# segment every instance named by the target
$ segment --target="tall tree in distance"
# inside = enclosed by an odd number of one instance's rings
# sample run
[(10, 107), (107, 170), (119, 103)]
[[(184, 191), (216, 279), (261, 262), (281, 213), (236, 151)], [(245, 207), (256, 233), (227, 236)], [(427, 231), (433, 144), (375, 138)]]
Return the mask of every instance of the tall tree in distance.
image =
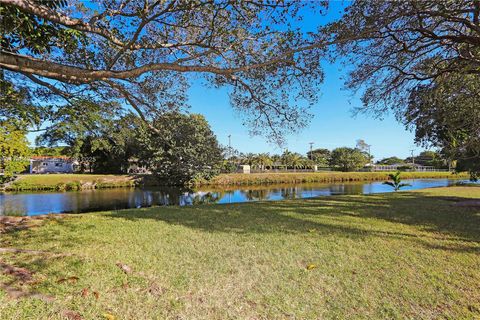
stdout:
[(331, 155), (331, 151), (327, 149), (321, 148), (317, 148), (319, 149), (315, 149), (310, 152), (309, 150), (307, 153), (307, 158), (311, 160), (316, 164), (323, 167), (327, 167), (329, 164)]
[(371, 155), (371, 146), (362, 139), (358, 139), (356, 142), (356, 148), (361, 151), (365, 153), (368, 157), (370, 163), (373, 157)]
[(335, 167), (345, 172), (354, 171), (358, 170), (364, 167), (369, 161), (367, 155), (363, 152), (355, 148), (342, 147), (334, 149), (331, 153), (330, 164)]

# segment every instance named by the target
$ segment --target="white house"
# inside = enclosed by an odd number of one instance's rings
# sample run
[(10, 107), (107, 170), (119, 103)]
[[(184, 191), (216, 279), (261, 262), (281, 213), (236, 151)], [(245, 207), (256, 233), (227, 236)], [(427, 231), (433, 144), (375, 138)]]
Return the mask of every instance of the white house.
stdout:
[(368, 167), (373, 171), (395, 171), (404, 168), (409, 168), (411, 169), (406, 169), (406, 171), (441, 171), (432, 166), (425, 166), (413, 163), (396, 163), (398, 164), (386, 165), (381, 165), (369, 164), (365, 166)]
[(29, 172), (33, 174), (56, 173), (73, 173), (75, 170), (78, 163), (70, 158), (66, 157), (58, 156), (34, 156), (30, 158), (30, 168)]

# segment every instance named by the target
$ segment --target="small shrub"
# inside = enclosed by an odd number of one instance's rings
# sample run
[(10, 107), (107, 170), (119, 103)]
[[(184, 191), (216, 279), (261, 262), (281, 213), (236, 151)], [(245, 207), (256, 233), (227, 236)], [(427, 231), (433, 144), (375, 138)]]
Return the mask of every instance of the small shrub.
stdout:
[(67, 184), (63, 183), (59, 183), (57, 184), (55, 189), (58, 191), (66, 191), (67, 189)]
[(81, 183), (78, 181), (73, 181), (75, 182), (70, 182), (66, 184), (66, 190), (73, 191), (77, 191), (82, 189)]
[(401, 172), (399, 171), (397, 171), (397, 172), (393, 174), (389, 174), (389, 178), (393, 181), (387, 181), (382, 184), (384, 184), (389, 185), (393, 187), (395, 192), (399, 190), (403, 187), (407, 186), (411, 186), (410, 184), (401, 182), (401, 178), (400, 176)]

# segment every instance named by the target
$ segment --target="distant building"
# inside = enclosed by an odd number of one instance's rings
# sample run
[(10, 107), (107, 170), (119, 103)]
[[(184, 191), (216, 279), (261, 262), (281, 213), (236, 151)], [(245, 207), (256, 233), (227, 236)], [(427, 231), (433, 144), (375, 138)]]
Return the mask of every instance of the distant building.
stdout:
[(369, 168), (372, 171), (395, 171), (399, 170), (410, 171), (446, 171), (444, 170), (439, 170), (432, 166), (425, 166), (414, 163), (398, 163), (396, 164), (389, 165), (367, 164), (365, 167)]
[(72, 173), (77, 169), (78, 163), (70, 158), (66, 157), (58, 156), (34, 156), (30, 158), (30, 167), (29, 172), (32, 174), (60, 173)]

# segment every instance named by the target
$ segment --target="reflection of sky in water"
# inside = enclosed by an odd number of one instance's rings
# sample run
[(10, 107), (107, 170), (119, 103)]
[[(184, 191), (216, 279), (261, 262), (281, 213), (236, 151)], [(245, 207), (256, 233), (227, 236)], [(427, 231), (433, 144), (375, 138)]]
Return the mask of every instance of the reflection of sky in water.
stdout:
[[(117, 189), (89, 190), (73, 192), (49, 193), (18, 193), (0, 194), (0, 215), (34, 215), (50, 213), (71, 212), (81, 212), (146, 207), (158, 205), (192, 205), (208, 203), (233, 203), (264, 200), (276, 200), (300, 198), (307, 198), (323, 196), (346, 194), (363, 194), (387, 192), (394, 191), (391, 187), (380, 182), (370, 182), (366, 183), (309, 184), (265, 186), (261, 187), (257, 186), (251, 188), (247, 186), (229, 191), (214, 191), (210, 190), (194, 191), (184, 190), (177, 188), (127, 189), (121, 188)], [(401, 190), (409, 190), (452, 185), (462, 180), (436, 179), (417, 179), (403, 181), (412, 185)]]

